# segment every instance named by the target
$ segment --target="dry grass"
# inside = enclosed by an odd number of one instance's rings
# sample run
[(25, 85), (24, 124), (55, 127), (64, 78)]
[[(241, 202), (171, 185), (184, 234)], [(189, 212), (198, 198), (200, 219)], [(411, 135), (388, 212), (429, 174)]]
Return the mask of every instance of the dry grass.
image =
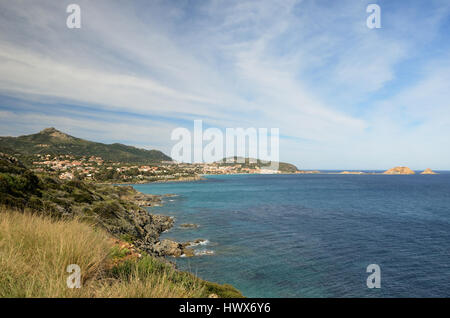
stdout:
[[(178, 271), (165, 263), (146, 255), (139, 260), (126, 260), (111, 268), (114, 249), (112, 241), (108, 234), (78, 220), (54, 220), (45, 217), (0, 209), (0, 297), (200, 297), (205, 296), (204, 282), (190, 274)], [(65, 281), (70, 274), (65, 270), (69, 264), (78, 264), (82, 272), (82, 288), (69, 289)]]

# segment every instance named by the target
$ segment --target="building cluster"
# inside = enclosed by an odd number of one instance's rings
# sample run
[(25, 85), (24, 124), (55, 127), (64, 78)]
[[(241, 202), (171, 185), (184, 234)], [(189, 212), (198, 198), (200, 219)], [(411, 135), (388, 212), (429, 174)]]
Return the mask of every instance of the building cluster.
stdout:
[(74, 174), (84, 175), (89, 178), (92, 177), (92, 174), (98, 172), (100, 167), (103, 165), (104, 161), (101, 157), (93, 157), (95, 156), (76, 158), (71, 155), (58, 155), (54, 156), (50, 155), (41, 155), (37, 155), (38, 160), (33, 162), (36, 171), (53, 171), (59, 173), (59, 177), (62, 179), (66, 179), (70, 180), (74, 178)]
[(199, 173), (204, 174), (269, 174), (276, 173), (278, 172), (263, 167), (259, 167), (257, 164), (246, 165), (238, 163), (229, 164), (215, 163), (207, 163), (203, 164), (195, 164), (192, 166), (196, 166)]
[[(34, 170), (37, 172), (54, 172), (58, 175), (60, 179), (67, 180), (72, 180), (77, 176), (83, 179), (91, 179), (102, 170), (113, 170), (119, 174), (124, 174), (130, 171), (137, 171), (143, 175), (137, 175), (134, 177), (143, 177), (144, 174), (159, 174), (167, 172), (164, 166), (134, 165), (130, 166), (114, 162), (105, 162), (101, 157), (91, 156), (85, 156), (78, 158), (71, 155), (58, 155), (54, 156), (47, 154), (46, 155), (38, 154), (37, 159), (33, 162)], [(122, 179), (129, 179), (134, 176), (124, 175)]]
[[(35, 171), (40, 172), (46, 171), (57, 174), (60, 179), (67, 180), (73, 180), (75, 177), (86, 180), (113, 179), (118, 179), (126, 181), (153, 179), (168, 179), (203, 174), (263, 174), (276, 173), (278, 172), (253, 164), (247, 164), (235, 163), (231, 164), (217, 163), (196, 163), (192, 164), (186, 163), (164, 162), (154, 165), (128, 165), (116, 162), (105, 162), (101, 157), (95, 156), (87, 156), (77, 157), (70, 155), (45, 155), (39, 154), (33, 164)], [(99, 177), (103, 174), (103, 178)]]

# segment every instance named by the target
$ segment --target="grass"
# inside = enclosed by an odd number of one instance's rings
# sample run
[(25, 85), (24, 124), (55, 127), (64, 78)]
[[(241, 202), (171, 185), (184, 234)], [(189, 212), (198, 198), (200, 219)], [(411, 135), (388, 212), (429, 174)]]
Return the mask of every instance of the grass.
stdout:
[[(18, 212), (0, 208), (0, 297), (159, 297), (163, 298), (176, 297), (207, 297), (213, 294), (223, 297), (242, 297), (239, 291), (229, 285), (220, 285), (202, 280), (190, 273), (177, 270), (171, 265), (162, 260), (146, 255), (139, 258), (129, 258), (130, 250), (120, 249), (106, 232), (78, 219), (64, 220), (56, 220), (30, 213)], [(66, 271), (68, 264), (77, 264), (81, 267), (82, 287), (71, 289), (67, 287), (66, 281), (69, 275)]]

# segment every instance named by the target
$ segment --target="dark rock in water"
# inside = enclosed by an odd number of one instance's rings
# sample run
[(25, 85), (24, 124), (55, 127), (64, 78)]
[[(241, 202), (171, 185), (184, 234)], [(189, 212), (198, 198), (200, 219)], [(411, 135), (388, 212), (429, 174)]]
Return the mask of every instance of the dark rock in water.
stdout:
[(179, 243), (171, 240), (165, 239), (161, 241), (156, 243), (153, 247), (153, 251), (159, 256), (163, 256), (184, 257), (190, 257), (195, 255), (194, 251), (190, 248), (184, 243)]
[(186, 257), (190, 257), (195, 256), (195, 253), (193, 249), (189, 248), (184, 248), (182, 256)]
[(196, 224), (187, 223), (183, 223), (185, 224), (182, 224), (178, 227), (185, 229), (197, 228), (200, 226)]
[(204, 239), (197, 239), (195, 240), (191, 242), (190, 241), (191, 245), (196, 245), (201, 244), (206, 242), (206, 240)]
[(162, 194), (162, 197), (176, 197), (179, 195), (175, 194), (167, 193), (169, 194)]
[(208, 241), (204, 239), (195, 239), (197, 240), (190, 241), (183, 243), (182, 242), (183, 247), (191, 247), (199, 245), (203, 245), (207, 243)]
[(185, 257), (190, 257), (198, 255), (211, 255), (214, 253), (211, 251), (206, 251), (199, 253), (195, 251), (192, 247), (199, 245), (202, 245), (208, 242), (207, 240), (203, 239), (198, 239), (191, 241), (181, 243), (166, 239), (156, 242), (153, 246), (153, 253), (158, 256), (162, 256)]
[(181, 244), (177, 242), (166, 239), (156, 243), (153, 248), (154, 253), (155, 252), (160, 256), (171, 256), (178, 257), (182, 255), (183, 253), (183, 249), (182, 244)]

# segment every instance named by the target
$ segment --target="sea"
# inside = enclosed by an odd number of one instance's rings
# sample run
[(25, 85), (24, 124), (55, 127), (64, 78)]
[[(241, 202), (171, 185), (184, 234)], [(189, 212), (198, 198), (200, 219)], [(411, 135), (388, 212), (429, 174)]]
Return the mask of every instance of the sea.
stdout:
[[(248, 297), (450, 297), (450, 172), (441, 172), (437, 175), (341, 175), (337, 174), (283, 175), (227, 175), (207, 176), (202, 181), (140, 184), (133, 187), (144, 193), (176, 195), (165, 197), (161, 206), (149, 208), (150, 213), (174, 216), (176, 221), (172, 229), (161, 236), (179, 241), (206, 240), (193, 248), (198, 256), (174, 258), (178, 268), (189, 271), (206, 280), (233, 285)], [(197, 228), (181, 228), (182, 223), (197, 223)]]

